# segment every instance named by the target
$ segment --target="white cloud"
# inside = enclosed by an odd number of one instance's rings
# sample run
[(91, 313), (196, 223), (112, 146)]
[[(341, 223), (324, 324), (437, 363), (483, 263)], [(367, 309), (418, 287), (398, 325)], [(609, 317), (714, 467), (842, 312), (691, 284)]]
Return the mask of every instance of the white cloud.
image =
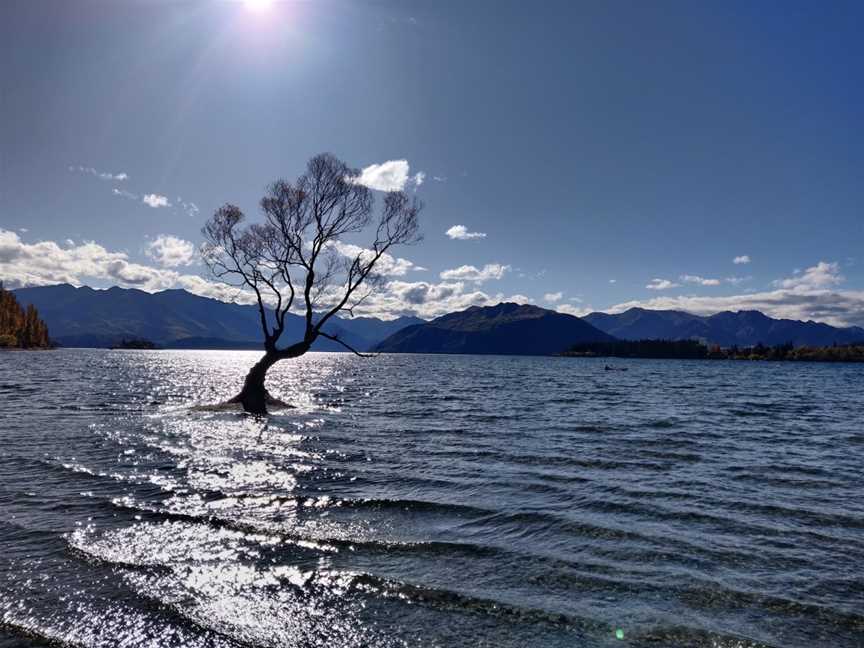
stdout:
[(466, 226), (462, 225), (454, 225), (446, 231), (446, 235), (451, 239), (456, 240), (467, 240), (485, 238), (488, 234), (481, 232), (469, 232)]
[(109, 172), (101, 172), (92, 167), (76, 166), (69, 166), (68, 169), (72, 172), (82, 173), (91, 175), (102, 180), (111, 181), (125, 181), (130, 177), (124, 172), (116, 173), (116, 174)]
[(252, 295), (221, 283), (209, 280), (197, 275), (181, 274), (173, 270), (157, 268), (130, 262), (126, 253), (110, 251), (95, 242), (85, 242), (77, 245), (70, 239), (65, 242), (68, 247), (62, 248), (53, 241), (42, 241), (30, 244), (23, 242), (16, 233), (0, 229), (0, 279), (10, 288), (68, 283), (77, 287), (96, 280), (124, 287), (132, 287), (151, 292), (174, 288), (183, 288), (195, 294), (220, 300), (241, 303), (251, 303), (255, 300)]
[[(183, 288), (195, 294), (238, 303), (250, 303), (253, 298), (249, 294), (194, 274), (182, 274), (172, 269), (158, 268), (131, 262), (126, 253), (111, 251), (92, 241), (76, 244), (69, 239), (65, 248), (52, 241), (42, 241), (30, 244), (23, 242), (16, 232), (0, 229), (0, 278), (9, 288), (66, 283), (81, 285), (88, 281), (99, 280), (126, 287), (133, 287), (152, 292), (169, 288)], [(710, 314), (723, 310), (757, 309), (773, 317), (821, 321), (840, 326), (855, 325), (864, 326), (864, 290), (841, 290), (834, 287), (842, 280), (835, 264), (823, 262), (788, 280), (792, 284), (769, 291), (731, 296), (667, 296), (618, 304), (607, 311), (619, 312), (634, 306), (649, 308), (683, 310), (700, 314)], [(485, 306), (505, 301), (532, 303), (532, 299), (524, 295), (491, 294), (467, 287), (474, 285), (471, 281), (411, 282), (395, 279), (385, 284), (380, 292), (374, 293), (356, 310), (356, 314), (390, 318), (400, 315), (413, 315), (430, 318), (476, 305)], [(589, 305), (583, 308), (561, 302), (554, 307), (560, 312), (582, 315), (593, 310)], [(396, 273), (417, 267), (404, 260), (393, 259)]]
[(581, 317), (594, 311), (590, 306), (577, 306), (570, 304), (559, 304), (555, 306), (555, 310), (558, 312)]
[(666, 279), (654, 278), (646, 286), (646, 288), (652, 290), (664, 290), (674, 288), (679, 286), (681, 284), (678, 284)]
[[(410, 271), (419, 271), (425, 269), (404, 258), (393, 257), (392, 255), (383, 254), (376, 264), (375, 269), (376, 274), (386, 276), (404, 276)], [(331, 246), (340, 254), (351, 259), (355, 258), (360, 254), (363, 259), (367, 259), (374, 253), (370, 250), (357, 245), (345, 243), (340, 241), (334, 241)]]
[(617, 279), (616, 279), (612, 278), (614, 279), (610, 279), (607, 281), (611, 284), (613, 284), (617, 283)]
[(621, 312), (632, 307), (681, 310), (702, 315), (708, 315), (727, 310), (759, 310), (772, 317), (779, 318), (820, 321), (837, 326), (864, 325), (864, 291), (850, 291), (846, 290), (796, 291), (780, 289), (778, 290), (719, 297), (695, 296), (663, 297), (625, 302), (605, 310), (609, 312)]
[(113, 194), (119, 196), (129, 199), (138, 201), (139, 197), (138, 195), (128, 191), (115, 188), (111, 190)]
[[(110, 251), (95, 242), (88, 242), (63, 248), (50, 240), (29, 244), (22, 241), (17, 233), (0, 229), (0, 278), (10, 288), (67, 283), (78, 286), (97, 281), (153, 292), (171, 288), (183, 288), (195, 294), (238, 303), (250, 303), (255, 299), (248, 293), (197, 275), (181, 273), (173, 269), (153, 267), (131, 262), (126, 253)], [(414, 314), (424, 317), (433, 317), (473, 305), (489, 305), (513, 299), (502, 294), (491, 295), (475, 290), (465, 291), (465, 284), (458, 282), (427, 283), (391, 280), (362, 304), (355, 313), (390, 318), (403, 314)], [(417, 267), (409, 261), (390, 257), (385, 263), (386, 272), (399, 275)], [(343, 252), (353, 252), (364, 248), (343, 248)]]
[(171, 206), (166, 196), (155, 194), (147, 194), (143, 196), (142, 201), (149, 206), (153, 208), (168, 207)]
[(686, 275), (681, 275), (680, 279), (687, 283), (692, 283), (697, 284), (703, 286), (718, 286), (722, 282), (718, 279), (706, 278), (701, 277), (701, 276), (685, 274)]
[(752, 261), (749, 255), (742, 255), (734, 257), (733, 262), (735, 264), (748, 264)]
[[(146, 194), (142, 197), (132, 192), (123, 189), (113, 188), (112, 192), (114, 195), (136, 201), (140, 200), (152, 208), (168, 207), (172, 206), (167, 197), (159, 194)], [(175, 203), (172, 205), (185, 212), (188, 217), (196, 217), (200, 213), (200, 209), (194, 202), (185, 200), (178, 196)]]
[(177, 276), (175, 287), (184, 289), (191, 293), (225, 302), (231, 302), (243, 304), (250, 304), (255, 303), (256, 298), (252, 293), (227, 285), (209, 280), (197, 275), (184, 274)]
[(165, 267), (174, 267), (191, 265), (195, 259), (195, 246), (191, 242), (169, 235), (159, 235), (159, 236), (148, 244), (145, 251), (148, 257)]
[(94, 242), (85, 242), (77, 245), (67, 240), (67, 247), (63, 248), (53, 241), (42, 241), (32, 244), (25, 243), (13, 232), (0, 230), (0, 276), (12, 287), (64, 283), (81, 285), (84, 279), (104, 279), (123, 285), (155, 290), (170, 287), (176, 279), (176, 273), (148, 267), (130, 262), (126, 253), (109, 251)]
[(736, 276), (725, 277), (726, 282), (732, 285), (739, 285), (748, 281), (752, 280), (752, 276), (744, 276), (742, 277)]
[(458, 295), (463, 295), (464, 284), (459, 282), (435, 284), (424, 282), (412, 282), (395, 281), (390, 283), (388, 287), (391, 294), (400, 298), (408, 304), (418, 305), (433, 301), (447, 300)]
[(444, 176), (438, 176), (432, 175), (432, 179), (437, 182), (446, 182), (448, 177)]
[(551, 303), (559, 302), (563, 297), (563, 292), (558, 292), (552, 293), (546, 293), (544, 296), (544, 300)]
[(420, 282), (409, 282), (395, 280), (390, 282), (380, 291), (370, 296), (356, 312), (387, 319), (402, 315), (412, 315), (429, 319), (452, 312), (464, 310), (471, 306), (487, 306), (506, 301), (525, 303), (531, 300), (523, 295), (513, 295), (505, 296), (502, 292), (492, 295), (479, 290), (466, 290), (466, 284), (462, 282), (444, 282), (440, 283)]
[(772, 317), (819, 321), (838, 326), (864, 325), (864, 291), (836, 289), (843, 280), (837, 263), (820, 262), (793, 277), (776, 281), (774, 290), (727, 296), (674, 296), (630, 301), (612, 306), (606, 312), (621, 312), (632, 307), (682, 310), (702, 315), (707, 315), (726, 310), (759, 310)]
[(823, 289), (838, 285), (846, 279), (840, 273), (839, 264), (820, 261), (814, 266), (807, 268), (801, 273), (794, 277), (775, 281), (773, 285), (780, 288), (785, 288), (799, 291), (804, 290), (814, 290)]
[(186, 213), (190, 217), (195, 217), (199, 214), (200, 210), (198, 206), (194, 202), (190, 201), (184, 201), (181, 197), (177, 197), (176, 205)]
[(410, 175), (410, 165), (406, 159), (386, 161), (380, 164), (373, 164), (362, 169), (360, 176), (348, 179), (354, 182), (379, 191), (401, 191), (411, 184), (417, 187), (423, 184), (427, 174), (421, 171), (414, 175)]
[(496, 263), (487, 264), (482, 268), (478, 268), (472, 265), (464, 265), (457, 268), (446, 270), (440, 273), (441, 279), (447, 281), (466, 281), (480, 283), (493, 279), (497, 280), (502, 278), (506, 272), (510, 270), (510, 266)]

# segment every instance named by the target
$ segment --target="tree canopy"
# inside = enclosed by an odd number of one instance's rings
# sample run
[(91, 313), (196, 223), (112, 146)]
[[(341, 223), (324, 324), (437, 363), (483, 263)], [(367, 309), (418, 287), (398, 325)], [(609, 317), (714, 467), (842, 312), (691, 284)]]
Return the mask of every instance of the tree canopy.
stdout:
[(366, 248), (343, 242), (346, 236), (363, 232), (372, 224), (375, 201), (369, 188), (356, 181), (361, 173), (330, 154), (320, 154), (309, 161), (306, 172), (294, 182), (279, 180), (270, 185), (260, 203), (265, 221), (243, 226), (244, 214), (237, 206), (226, 204), (218, 210), (203, 229), (205, 240), (202, 255), (213, 275), (224, 282), (253, 292), (258, 306), (266, 350), (277, 351), (276, 344), (285, 329), (285, 316), (293, 307), (305, 316), (306, 325), (304, 337), (300, 344), (305, 350), (319, 336), (335, 339), (323, 328), (338, 311), (352, 312), (377, 286), (381, 278), (375, 271), (394, 245), (418, 241), (418, 216), (423, 206), (418, 199), (397, 191), (385, 193), (371, 243)]
[[(260, 203), (264, 221), (244, 225), (245, 216), (238, 206), (227, 204), (217, 210), (202, 230), (205, 240), (201, 255), (215, 277), (254, 296), (260, 318), (265, 355), (248, 373), (241, 393), (231, 401), (240, 402), (248, 413), (266, 414), (266, 404), (278, 402), (265, 389), (264, 382), (268, 369), (279, 360), (298, 357), (306, 353), (318, 336), (330, 339), (359, 354), (355, 349), (324, 327), (340, 310), (352, 314), (384, 279), (378, 270), (389, 261), (388, 252), (395, 245), (418, 241), (418, 217), (423, 205), (417, 198), (400, 191), (385, 192), (375, 220), (375, 200), (370, 189), (359, 182), (360, 171), (349, 167), (333, 155), (325, 153), (311, 158), (304, 173), (293, 182), (278, 180), (270, 185)], [(285, 329), (285, 318), (292, 309), (304, 317), (305, 326), (302, 338), (293, 340), (287, 345), (277, 345)], [(346, 239), (367, 231), (372, 241), (362, 246)]]

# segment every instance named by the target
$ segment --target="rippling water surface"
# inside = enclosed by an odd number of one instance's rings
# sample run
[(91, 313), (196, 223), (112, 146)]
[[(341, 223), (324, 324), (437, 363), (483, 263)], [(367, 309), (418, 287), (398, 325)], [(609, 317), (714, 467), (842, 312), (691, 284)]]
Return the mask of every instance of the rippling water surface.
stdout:
[(60, 350), (52, 353), (0, 353), (0, 647), (17, 646), (497, 646), (775, 646), (864, 646), (864, 368), (852, 365), (623, 361), (629, 372), (605, 372), (604, 362), (587, 359), (451, 356), (380, 356), (369, 361), (343, 354), (309, 354), (272, 372), (272, 390), (298, 407), (273, 414), (266, 424), (235, 413), (194, 411), (191, 407), (230, 396), (257, 353), (213, 352)]

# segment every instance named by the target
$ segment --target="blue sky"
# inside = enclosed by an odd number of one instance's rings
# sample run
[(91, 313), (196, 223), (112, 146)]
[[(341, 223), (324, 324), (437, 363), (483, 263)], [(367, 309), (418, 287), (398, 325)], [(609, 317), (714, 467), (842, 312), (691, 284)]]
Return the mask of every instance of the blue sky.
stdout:
[(328, 150), (361, 170), (374, 187), (402, 186), (424, 199), (423, 243), (398, 250), (388, 288), (369, 304), (369, 313), (388, 316), (408, 312), (426, 316), (505, 299), (528, 301), (574, 313), (645, 305), (705, 312), (757, 307), (771, 314), (843, 324), (864, 323), (864, 134), (859, 123), (864, 110), (864, 42), (860, 37), (864, 6), (859, 3), (746, 2), (275, 2), (267, 9), (239, 1), (12, 0), (0, 4), (0, 76), (0, 279), (13, 286), (67, 281), (101, 287), (118, 284), (152, 290), (176, 286), (224, 298), (194, 258), (203, 222), (221, 203), (234, 202), (254, 217), (264, 185), (279, 177), (296, 177), (313, 154)]

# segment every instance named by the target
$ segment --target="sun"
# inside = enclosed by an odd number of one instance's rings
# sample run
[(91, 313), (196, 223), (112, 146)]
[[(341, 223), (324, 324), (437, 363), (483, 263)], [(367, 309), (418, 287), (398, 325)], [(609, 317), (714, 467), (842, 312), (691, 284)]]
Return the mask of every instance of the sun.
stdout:
[(245, 7), (249, 10), (255, 12), (263, 12), (269, 10), (274, 4), (273, 0), (243, 0)]

